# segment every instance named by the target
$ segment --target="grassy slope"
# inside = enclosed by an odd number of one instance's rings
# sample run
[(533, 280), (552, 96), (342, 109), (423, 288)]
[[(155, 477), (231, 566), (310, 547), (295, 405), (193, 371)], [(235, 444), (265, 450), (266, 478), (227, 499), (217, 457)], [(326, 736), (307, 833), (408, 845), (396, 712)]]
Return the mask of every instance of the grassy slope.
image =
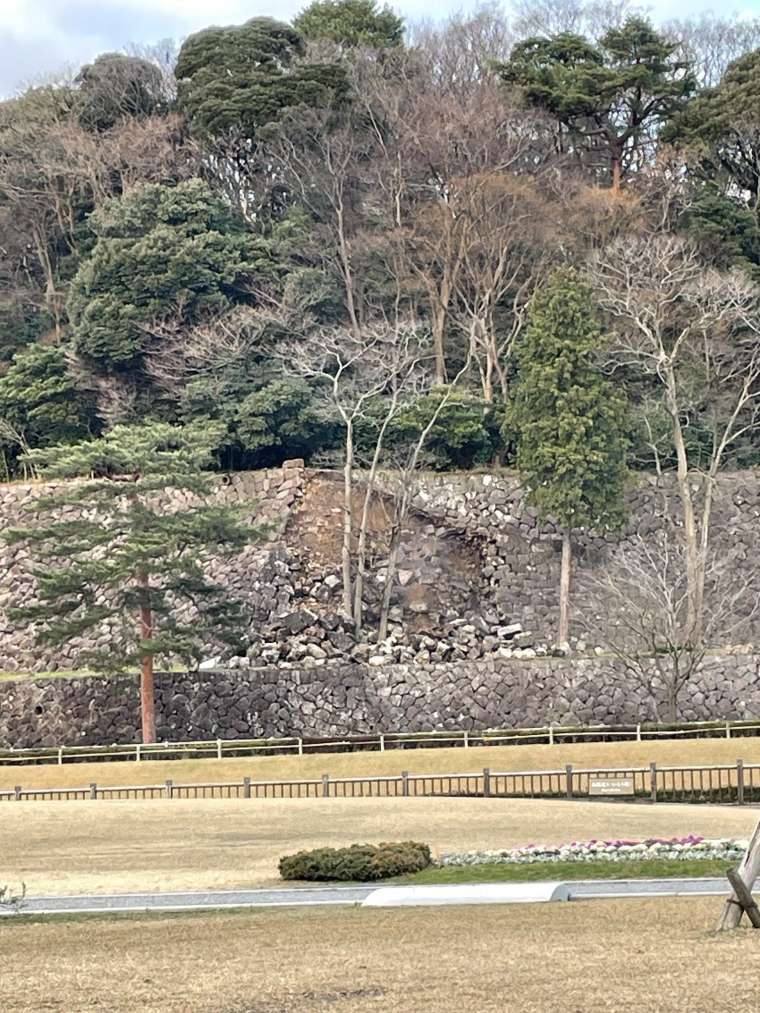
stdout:
[(402, 750), (296, 756), (267, 756), (250, 758), (161, 761), (27, 765), (0, 766), (0, 788), (82, 786), (94, 781), (104, 785), (133, 784), (159, 784), (171, 777), (176, 783), (240, 780), (246, 775), (259, 780), (317, 778), (326, 772), (334, 776), (356, 776), (378, 774), (398, 774), (403, 770), (418, 773), (478, 771), (487, 766), (494, 770), (534, 770), (563, 768), (568, 762), (578, 767), (648, 766), (652, 760), (662, 765), (735, 763), (738, 756), (748, 762), (760, 762), (760, 736), (738, 739), (661, 740), (652, 742), (598, 743), (548, 746), (544, 745)]

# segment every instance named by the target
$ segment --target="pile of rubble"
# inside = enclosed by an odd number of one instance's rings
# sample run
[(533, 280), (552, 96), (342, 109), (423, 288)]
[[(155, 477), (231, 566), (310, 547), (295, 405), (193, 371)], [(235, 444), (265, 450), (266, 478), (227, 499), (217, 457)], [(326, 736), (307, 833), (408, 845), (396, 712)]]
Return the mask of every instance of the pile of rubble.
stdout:
[[(272, 618), (265, 628), (254, 635), (246, 657), (233, 658), (229, 663), (231, 667), (262, 667), (276, 665), (283, 667), (313, 667), (337, 660), (349, 661), (376, 666), (403, 662), (428, 663), (477, 660), (488, 656), (520, 659), (537, 658), (551, 653), (545, 644), (537, 644), (533, 635), (517, 623), (507, 624), (495, 617), (472, 614), (448, 620), (445, 630), (437, 625), (411, 631), (404, 626), (400, 607), (391, 608), (388, 637), (379, 642), (371, 628), (356, 635), (351, 621), (337, 611), (318, 611), (305, 607)], [(214, 667), (221, 659), (212, 659), (202, 667)]]

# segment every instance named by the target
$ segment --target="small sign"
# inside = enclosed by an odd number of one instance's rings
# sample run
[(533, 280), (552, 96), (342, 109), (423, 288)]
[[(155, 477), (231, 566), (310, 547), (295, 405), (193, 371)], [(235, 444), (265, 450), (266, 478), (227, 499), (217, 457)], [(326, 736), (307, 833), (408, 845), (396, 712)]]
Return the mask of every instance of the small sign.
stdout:
[(632, 776), (612, 776), (608, 777), (589, 777), (589, 796), (617, 796), (621, 795), (634, 796), (634, 780)]

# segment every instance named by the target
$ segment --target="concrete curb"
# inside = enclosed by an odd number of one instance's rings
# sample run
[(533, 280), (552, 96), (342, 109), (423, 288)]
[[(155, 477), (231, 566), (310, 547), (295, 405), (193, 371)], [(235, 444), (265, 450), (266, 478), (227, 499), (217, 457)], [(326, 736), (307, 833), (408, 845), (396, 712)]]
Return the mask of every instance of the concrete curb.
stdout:
[(368, 884), (255, 890), (116, 894), (35, 897), (24, 900), (17, 912), (11, 909), (0, 912), (0, 917), (11, 917), (15, 914), (32, 915), (103, 913), (131, 913), (248, 908), (354, 905), (373, 907), (435, 906), (555, 902), (600, 899), (695, 896), (727, 896), (730, 891), (724, 878), (703, 878), (620, 880), (541, 881), (532, 883), (448, 884), (424, 886), (379, 886)]
[(568, 884), (557, 882), (534, 882), (529, 883), (465, 884), (398, 887), (386, 887), (375, 890), (362, 902), (362, 907), (450, 906), (457, 905), (505, 904), (518, 903), (537, 903), (569, 900)]

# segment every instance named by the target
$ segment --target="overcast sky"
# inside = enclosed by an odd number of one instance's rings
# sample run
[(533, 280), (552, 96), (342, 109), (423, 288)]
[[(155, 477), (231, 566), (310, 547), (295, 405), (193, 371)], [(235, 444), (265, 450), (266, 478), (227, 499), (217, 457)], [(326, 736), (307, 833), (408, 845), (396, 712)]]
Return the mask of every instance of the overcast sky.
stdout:
[[(26, 82), (67, 66), (78, 66), (104, 51), (118, 49), (130, 42), (154, 42), (166, 37), (179, 38), (210, 24), (234, 24), (257, 15), (266, 14), (289, 20), (308, 0), (214, 0), (0, 0), (0, 95), (11, 94)], [(478, 5), (467, 0), (399, 0), (393, 6), (406, 17), (439, 16), (455, 10), (466, 10)], [(710, 0), (651, 0), (650, 6), (657, 20), (717, 8), (724, 17), (735, 5), (728, 7)], [(737, 0), (735, 7), (745, 13), (760, 12), (760, 0)]]

